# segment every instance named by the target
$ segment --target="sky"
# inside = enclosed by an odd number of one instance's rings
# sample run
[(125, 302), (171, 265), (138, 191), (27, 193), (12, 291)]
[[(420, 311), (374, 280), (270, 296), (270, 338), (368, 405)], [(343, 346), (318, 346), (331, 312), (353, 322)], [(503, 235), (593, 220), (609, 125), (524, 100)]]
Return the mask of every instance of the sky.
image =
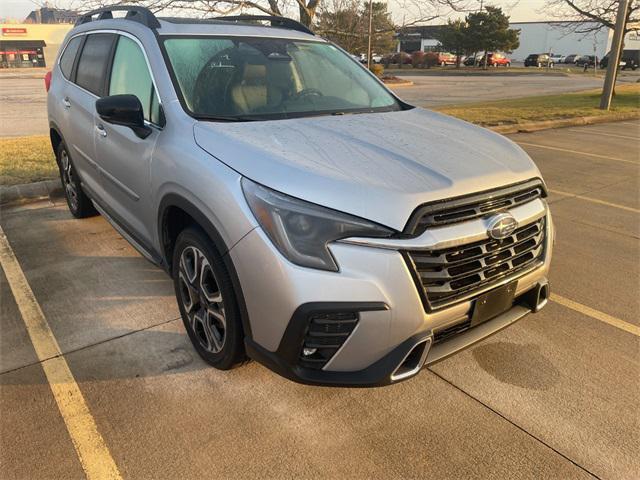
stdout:
[[(485, 5), (489, 4), (502, 7), (511, 17), (511, 21), (539, 21), (548, 19), (544, 12), (544, 6), (545, 0), (485, 0)], [(0, 18), (9, 18), (24, 19), (35, 7), (34, 2), (27, 0), (0, 0)], [(402, 24), (403, 20), (409, 23), (418, 13), (412, 8), (403, 8), (401, 0), (389, 0), (389, 8), (392, 13), (394, 20), (398, 24)], [(62, 7), (66, 7), (78, 1), (70, 0), (57, 0), (52, 3)], [(477, 0), (479, 8), (480, 0)]]

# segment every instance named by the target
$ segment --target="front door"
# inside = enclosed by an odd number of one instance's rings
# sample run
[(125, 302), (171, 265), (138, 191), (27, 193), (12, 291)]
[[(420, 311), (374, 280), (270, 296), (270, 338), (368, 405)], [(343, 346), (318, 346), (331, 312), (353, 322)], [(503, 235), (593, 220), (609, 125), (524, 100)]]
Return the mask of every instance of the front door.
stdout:
[(97, 160), (101, 168), (103, 187), (106, 195), (104, 208), (138, 243), (147, 248), (152, 244), (152, 228), (156, 220), (151, 214), (150, 175), (150, 166), (155, 144), (161, 132), (159, 103), (150, 72), (140, 44), (127, 36), (119, 35), (113, 59), (110, 77), (107, 82), (106, 95), (129, 94), (136, 95), (142, 104), (146, 123), (151, 126), (152, 132), (147, 138), (141, 139), (128, 127), (110, 124), (95, 116), (95, 143)]

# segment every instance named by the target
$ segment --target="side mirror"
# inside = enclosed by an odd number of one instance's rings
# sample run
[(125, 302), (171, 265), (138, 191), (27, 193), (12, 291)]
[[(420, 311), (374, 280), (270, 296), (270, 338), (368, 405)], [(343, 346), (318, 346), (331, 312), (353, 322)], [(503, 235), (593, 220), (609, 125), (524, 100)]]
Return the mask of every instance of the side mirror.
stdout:
[(131, 128), (136, 135), (143, 139), (148, 137), (152, 132), (151, 128), (145, 125), (144, 120), (143, 108), (141, 102), (135, 95), (124, 94), (122, 95), (115, 95), (101, 98), (96, 101), (96, 110), (101, 119), (112, 124), (125, 126)]

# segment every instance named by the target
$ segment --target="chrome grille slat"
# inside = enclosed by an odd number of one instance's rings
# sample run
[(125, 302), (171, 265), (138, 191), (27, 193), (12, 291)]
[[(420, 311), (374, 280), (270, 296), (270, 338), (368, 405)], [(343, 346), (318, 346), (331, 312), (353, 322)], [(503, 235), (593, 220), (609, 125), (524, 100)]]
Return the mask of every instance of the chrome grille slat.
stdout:
[[(540, 242), (544, 234), (538, 230), (536, 233), (530, 235), (514, 243), (509, 244), (494, 250), (488, 250), (484, 244), (476, 245), (483, 251), (479, 254), (475, 255), (458, 260), (452, 261), (447, 261), (446, 256), (448, 254), (442, 254), (436, 257), (425, 257), (424, 253), (414, 253), (412, 256), (416, 267), (420, 269), (420, 265), (436, 266), (441, 265), (446, 262), (449, 268), (489, 256), (499, 254), (506, 250), (515, 248), (527, 242), (532, 239), (536, 239), (536, 243)], [(463, 249), (454, 249), (458, 251)], [(475, 244), (472, 248), (476, 248)]]
[[(539, 251), (542, 247), (541, 243), (535, 250), (528, 250), (524, 253), (499, 263), (493, 264), (483, 268), (471, 271), (467, 273), (459, 275), (455, 277), (448, 277), (447, 283), (450, 284), (450, 282), (462, 280), (468, 277), (472, 277), (474, 275), (480, 275), (482, 281), (491, 279), (491, 276), (487, 277), (485, 276), (484, 272), (489, 270), (498, 269), (505, 265), (509, 267), (509, 271), (515, 268), (512, 262), (514, 260), (519, 259), (527, 255), (533, 254), (533, 259), (537, 257), (541, 252)], [(456, 290), (448, 286), (439, 287), (435, 286), (436, 287), (430, 287), (433, 292), (452, 292)]]
[(543, 260), (545, 240), (545, 217), (518, 228), (508, 237), (499, 241), (489, 239), (458, 247), (428, 252), (406, 252), (410, 259), (410, 264), (414, 269), (430, 308), (441, 308), (467, 298), (477, 292), (508, 277), (515, 277), (541, 264)]

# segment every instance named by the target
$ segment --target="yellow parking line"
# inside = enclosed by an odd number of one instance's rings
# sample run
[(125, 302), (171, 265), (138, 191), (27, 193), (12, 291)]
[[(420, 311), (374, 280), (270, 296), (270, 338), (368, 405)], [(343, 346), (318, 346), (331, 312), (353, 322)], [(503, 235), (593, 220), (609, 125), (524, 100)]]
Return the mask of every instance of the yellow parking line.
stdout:
[(552, 189), (549, 189), (549, 192), (573, 198), (576, 198), (594, 203), (616, 208), (636, 213), (640, 213), (640, 209), (629, 207), (622, 205), (601, 200), (590, 197)]
[(579, 303), (556, 294), (551, 294), (551, 300), (566, 307), (600, 321), (637, 336), (640, 336), (640, 327), (614, 317), (605, 313)]
[(41, 364), (86, 476), (89, 480), (98, 479), (121, 479), (120, 473), (102, 437), (99, 432), (82, 394), (36, 299), (2, 228), (0, 226), (0, 262), (30, 337), (36, 353)]
[(552, 150), (565, 152), (570, 153), (597, 158), (608, 160), (615, 161), (637, 165), (640, 165), (638, 162), (602, 155), (585, 152), (578, 151), (556, 147), (544, 145), (521, 142), (516, 142), (521, 145), (529, 146), (539, 148)]

